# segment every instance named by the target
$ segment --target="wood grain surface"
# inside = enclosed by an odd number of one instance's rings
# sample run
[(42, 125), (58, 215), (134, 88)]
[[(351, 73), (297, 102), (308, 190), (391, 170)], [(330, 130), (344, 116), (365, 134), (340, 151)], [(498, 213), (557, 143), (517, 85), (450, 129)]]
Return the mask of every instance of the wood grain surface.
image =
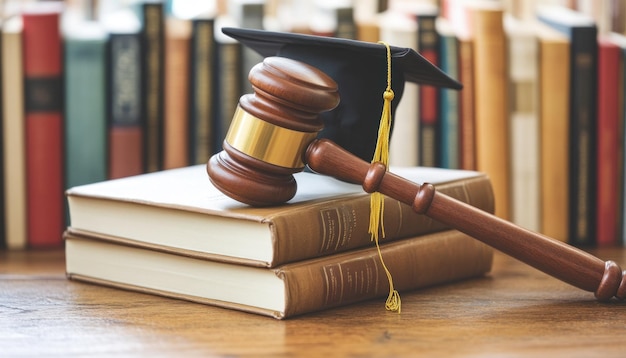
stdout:
[[(148, 356), (152, 357), (185, 356), (273, 356), (348, 356), (352, 357), (389, 356), (478, 356), (623, 357), (626, 353), (626, 302), (598, 303), (592, 294), (570, 286), (500, 253), (496, 254), (492, 273), (485, 277), (402, 294), (402, 314), (384, 311), (384, 300), (376, 300), (282, 321), (269, 318), (192, 303), (70, 281), (64, 276), (64, 256), (62, 251), (0, 252), (0, 357)], [(626, 249), (611, 248), (593, 251), (594, 255), (623, 264), (626, 260)]]

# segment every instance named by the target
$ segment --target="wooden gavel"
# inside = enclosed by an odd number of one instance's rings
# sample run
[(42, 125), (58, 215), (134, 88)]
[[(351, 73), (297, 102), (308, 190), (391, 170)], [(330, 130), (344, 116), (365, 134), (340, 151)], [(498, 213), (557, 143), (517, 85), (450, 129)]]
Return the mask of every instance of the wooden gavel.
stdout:
[(411, 206), (414, 211), (446, 224), (552, 276), (584, 290), (593, 292), (599, 301), (608, 301), (615, 297), (622, 300), (626, 297), (626, 273), (613, 261), (605, 261), (567, 244), (517, 226), (505, 220), (440, 193), (430, 184), (417, 184), (388, 172), (383, 164), (365, 162), (329, 140), (316, 138), (323, 125), (318, 114), (335, 108), (339, 102), (336, 83), (322, 71), (298, 61), (280, 57), (269, 57), (251, 69), (249, 78), (255, 93), (242, 96), (224, 143), (224, 150), (211, 158), (207, 164), (207, 171), (213, 184), (224, 193), (236, 200), (255, 206), (266, 206), (282, 204), (295, 196), (296, 184), (293, 174), (303, 170), (306, 163), (315, 172), (331, 176), (343, 181), (361, 184), (367, 193), (379, 192)]

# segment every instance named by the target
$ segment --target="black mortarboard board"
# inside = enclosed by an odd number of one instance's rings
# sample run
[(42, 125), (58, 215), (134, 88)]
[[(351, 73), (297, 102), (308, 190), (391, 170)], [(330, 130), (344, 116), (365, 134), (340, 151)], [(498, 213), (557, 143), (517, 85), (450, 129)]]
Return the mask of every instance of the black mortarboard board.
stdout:
[[(223, 33), (235, 39), (265, 57), (279, 56), (301, 61), (320, 69), (337, 82), (340, 99), (339, 105), (333, 111), (322, 113), (321, 117), (325, 126), (319, 137), (328, 138), (364, 160), (370, 161), (375, 149), (383, 104), (383, 94), (387, 86), (387, 51), (384, 45), (375, 43), (339, 38), (284, 32), (277, 32), (239, 28), (222, 28)], [(392, 87), (395, 97), (392, 103), (392, 117), (402, 95), (405, 80), (419, 84), (456, 89), (461, 89), (462, 85), (450, 77), (411, 48), (390, 46), (391, 58)]]

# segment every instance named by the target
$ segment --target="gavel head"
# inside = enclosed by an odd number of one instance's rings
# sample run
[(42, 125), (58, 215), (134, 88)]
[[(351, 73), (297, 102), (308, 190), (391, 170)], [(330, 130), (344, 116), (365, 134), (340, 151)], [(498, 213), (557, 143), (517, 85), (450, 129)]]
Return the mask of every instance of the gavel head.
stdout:
[(254, 93), (242, 96), (240, 100), (223, 144), (223, 151), (211, 157), (207, 164), (207, 172), (212, 183), (221, 191), (235, 200), (254, 206), (263, 206), (274, 205), (286, 202), (295, 195), (297, 187), (293, 174), (304, 169), (304, 153), (309, 144), (323, 127), (319, 114), (337, 107), (339, 100), (337, 85), (334, 80), (316, 68), (301, 62), (282, 57), (267, 57), (250, 71), (249, 77)]
[[(363, 160), (370, 161), (375, 153), (386, 87), (391, 86), (394, 94), (390, 108), (392, 117), (401, 98), (406, 81), (422, 85), (459, 89), (461, 85), (412, 49), (349, 39), (239, 28), (223, 28), (221, 31), (267, 59), (252, 70), (249, 77), (255, 93), (242, 97), (223, 146), (225, 150), (211, 159), (208, 164), (208, 173), (215, 186), (236, 200), (257, 206), (283, 203), (295, 195), (296, 184), (292, 174), (305, 168), (302, 157), (308, 145), (315, 137), (326, 138)], [(417, 120), (405, 115), (403, 121)], [(339, 105), (339, 94), (342, 99)]]

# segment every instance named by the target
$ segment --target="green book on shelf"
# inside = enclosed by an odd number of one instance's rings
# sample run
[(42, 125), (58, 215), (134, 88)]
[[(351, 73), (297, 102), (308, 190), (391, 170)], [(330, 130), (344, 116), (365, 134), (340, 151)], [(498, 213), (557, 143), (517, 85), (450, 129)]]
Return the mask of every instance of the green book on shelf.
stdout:
[(65, 116), (65, 184), (66, 188), (78, 185), (102, 181), (107, 179), (107, 140), (106, 101), (106, 58), (108, 37), (106, 33), (97, 22), (81, 21), (68, 26), (64, 33)]

